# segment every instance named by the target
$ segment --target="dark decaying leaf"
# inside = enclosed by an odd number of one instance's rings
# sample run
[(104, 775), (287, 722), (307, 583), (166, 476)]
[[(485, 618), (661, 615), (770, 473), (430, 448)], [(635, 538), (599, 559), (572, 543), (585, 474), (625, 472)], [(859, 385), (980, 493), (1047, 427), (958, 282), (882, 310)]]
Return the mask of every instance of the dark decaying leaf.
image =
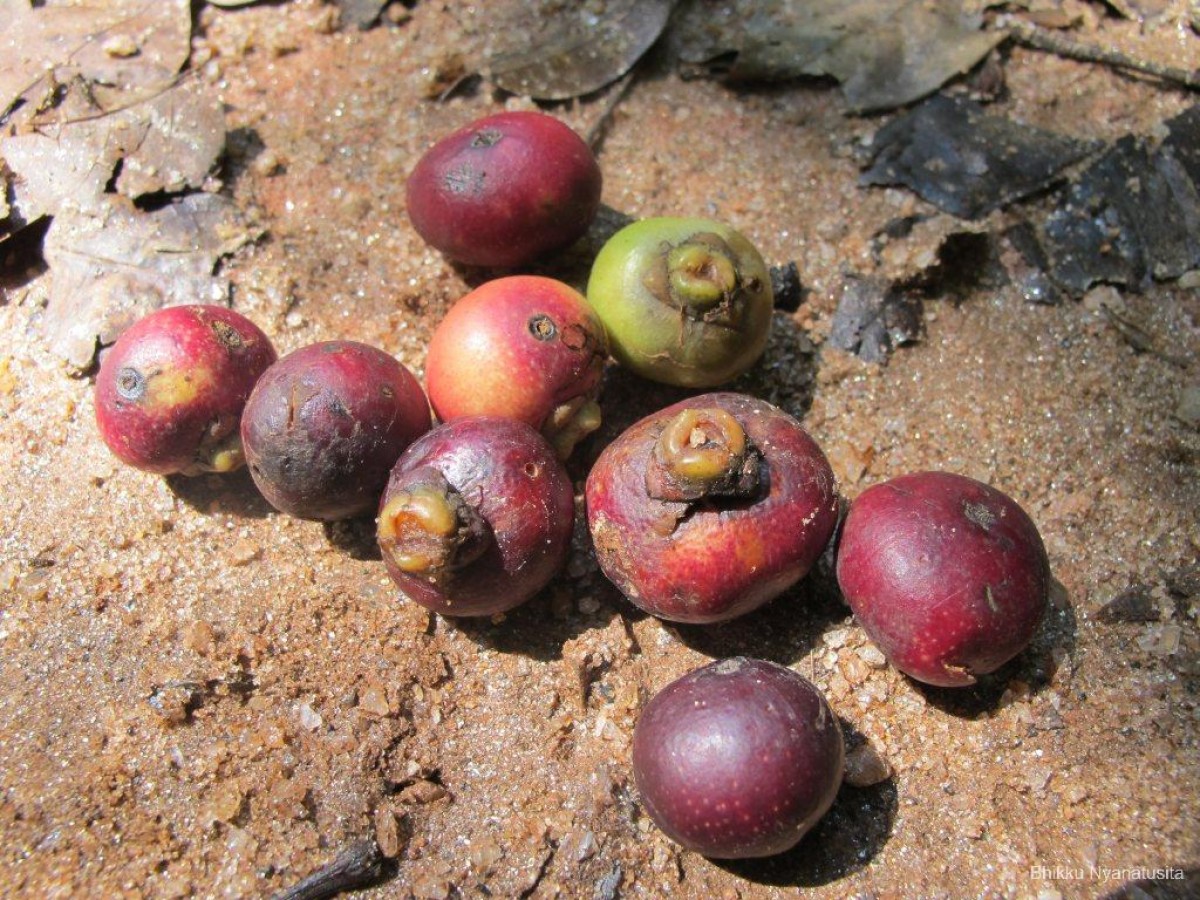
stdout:
[(228, 297), (228, 285), (213, 275), (218, 260), (256, 237), (256, 231), (249, 227), (231, 201), (213, 194), (191, 194), (152, 212), (139, 211), (126, 199), (107, 194), (88, 211), (63, 210), (54, 219), (44, 241), (44, 256), (53, 274), (48, 304), (40, 324), (53, 349), (74, 372), (89, 369), (98, 346), (110, 343), (132, 322), (159, 306), (199, 302), (220, 303)]
[(1200, 106), (1195, 106), (1167, 123), (1168, 137), (1159, 144), (1133, 136), (1120, 139), (1063, 191), (1042, 228), (1042, 244), (1050, 261), (1052, 277), (1073, 296), (1081, 296), (1098, 283), (1120, 284), (1137, 290), (1149, 279), (1170, 280), (1200, 266)]
[(867, 362), (885, 363), (894, 347), (917, 340), (921, 333), (923, 318), (923, 301), (919, 296), (881, 279), (847, 274), (843, 281), (841, 297), (830, 328), (829, 343), (833, 346), (855, 354)]
[(987, 115), (979, 104), (967, 98), (937, 95), (886, 125), (875, 135), (870, 150), (872, 164), (859, 181), (866, 185), (905, 185), (936, 206), (961, 218), (973, 219), (1049, 187), (1064, 168), (1099, 148), (1099, 143), (1076, 140), (1001, 117)]
[(738, 0), (722, 4), (693, 0), (682, 11), (673, 30), (673, 47), (685, 72), (716, 74), (733, 81), (775, 81), (807, 76), (831, 76), (840, 82), (849, 108), (859, 112), (883, 110), (910, 103), (933, 92), (950, 79), (972, 68), (1006, 37), (1002, 32), (981, 32), (981, 16), (964, 10), (963, 4), (949, 0)]
[(489, 63), (489, 76), (497, 86), (516, 94), (546, 100), (562, 100), (591, 93), (616, 80), (629, 71), (662, 33), (677, 0), (610, 0), (598, 16), (586, 8), (556, 16), (551, 32), (533, 38), (532, 47), (527, 34), (522, 47), (494, 56)]

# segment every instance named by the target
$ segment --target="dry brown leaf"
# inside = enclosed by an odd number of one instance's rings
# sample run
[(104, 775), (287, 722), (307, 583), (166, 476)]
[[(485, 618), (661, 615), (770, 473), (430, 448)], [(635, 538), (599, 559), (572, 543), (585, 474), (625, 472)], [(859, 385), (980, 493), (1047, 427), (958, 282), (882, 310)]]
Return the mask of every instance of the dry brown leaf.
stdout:
[(99, 346), (110, 344), (130, 323), (157, 307), (187, 303), (222, 303), (228, 296), (228, 283), (213, 276), (217, 261), (255, 238), (257, 231), (247, 224), (232, 202), (222, 197), (202, 193), (187, 196), (151, 213), (138, 210), (126, 199), (107, 194), (89, 211), (65, 211), (56, 216), (44, 240), (44, 256), (52, 271), (51, 295), (40, 325), (54, 350), (73, 372), (89, 369)]

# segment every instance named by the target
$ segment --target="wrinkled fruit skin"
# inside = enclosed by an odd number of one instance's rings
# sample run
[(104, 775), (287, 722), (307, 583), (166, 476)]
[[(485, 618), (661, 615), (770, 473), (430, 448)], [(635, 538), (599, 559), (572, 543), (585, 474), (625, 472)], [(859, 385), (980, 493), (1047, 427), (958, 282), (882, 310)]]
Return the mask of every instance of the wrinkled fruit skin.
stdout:
[(407, 210), (415, 229), (432, 246), (460, 263), (489, 267), (523, 266), (572, 243), (586, 232), (599, 207), (602, 183), (601, 171), (588, 145), (566, 125), (549, 115), (536, 112), (507, 112), (484, 117), (438, 141), (420, 160), (407, 181)]
[(380, 349), (352, 341), (329, 341), (303, 347), (282, 358), (263, 375), (249, 399), (242, 421), (242, 439), (250, 472), (257, 486), (272, 507), (296, 517), (331, 521), (374, 512), (390, 470), (403, 450), (432, 424), (426, 397), (415, 377), (402, 364)]
[(96, 419), (102, 437), (112, 452), (126, 464), (157, 474), (224, 472), (239, 468), (244, 462), (239, 433), (241, 414), (256, 380), (276, 360), (276, 352), (266, 335), (244, 316), (224, 307), (204, 305), (165, 307), (146, 316), (125, 331), (103, 358), (95, 385)]
[(441, 421), (479, 415), (494, 415), (517, 419), (543, 432), (563, 458), (569, 455), (576, 441), (600, 425), (600, 414), (596, 400), (608, 347), (603, 327), (581, 294), (559, 281), (539, 276), (513, 276), (489, 281), (458, 301), (434, 331), (426, 359), (426, 383), (433, 408)]
[[(820, 449), (795, 419), (768, 403), (746, 395), (715, 392), (679, 402), (634, 424), (603, 451), (587, 478), (586, 493), (589, 525), (600, 567), (633, 604), (653, 615), (678, 622), (709, 623), (728, 620), (757, 608), (795, 584), (819, 558), (831, 536), (838, 516), (834, 474)], [(748, 499), (716, 498), (695, 502), (655, 499), (648, 494), (646, 473), (654, 448), (668, 422), (682, 409), (712, 407), (730, 412), (764, 455), (762, 488)]]
[[(772, 318), (773, 297), (769, 272), (759, 252), (745, 237), (726, 225), (704, 219), (650, 218), (626, 226), (608, 241), (594, 260), (586, 295), (608, 331), (612, 354), (619, 362), (642, 377), (674, 385), (701, 388), (718, 386), (745, 372), (760, 358), (766, 346)], [(672, 281), (671, 271), (687, 282)]]
[(1012, 658), (1029, 643), (1046, 611), (1050, 581), (1049, 562), (1036, 526), (1016, 502), (998, 490), (967, 477), (945, 472), (924, 472), (903, 476), (865, 490), (851, 505), (841, 533), (836, 569), (839, 585), (860, 623), (894, 666), (918, 681), (937, 686), (967, 686)]
[(635, 727), (632, 754), (636, 783), (647, 812), (662, 831), (685, 848), (713, 858), (763, 857), (787, 851), (828, 811), (839, 789), (843, 776), (844, 748), (840, 725), (820, 692), (805, 679), (783, 666), (761, 660), (734, 658), (712, 663), (671, 683), (648, 702)]
[[(541, 590), (563, 565), (569, 550), (574, 518), (573, 486), (567, 473), (544, 438), (523, 422), (495, 417), (471, 417), (438, 426), (410, 446), (395, 466), (380, 504), (380, 547), (388, 572), (403, 593), (421, 606), (447, 616), (488, 616), (515, 608)], [(385, 516), (396, 495), (428, 480), (431, 470), (439, 473), (482, 518), (484, 541), (474, 557), (438, 575), (415, 575), (400, 569), (396, 562), (395, 547), (386, 540)]]

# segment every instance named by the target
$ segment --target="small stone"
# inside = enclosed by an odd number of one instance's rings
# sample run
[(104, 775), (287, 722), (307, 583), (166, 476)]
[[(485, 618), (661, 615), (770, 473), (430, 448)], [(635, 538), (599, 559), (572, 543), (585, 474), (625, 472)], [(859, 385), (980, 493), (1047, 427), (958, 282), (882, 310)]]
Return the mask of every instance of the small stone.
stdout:
[(600, 609), (600, 602), (594, 597), (586, 594), (578, 599), (577, 604), (579, 611), (587, 616), (595, 613)]
[(197, 620), (187, 627), (184, 633), (183, 642), (186, 648), (202, 656), (206, 656), (212, 651), (216, 638), (214, 629), (207, 621)]
[(840, 627), (827, 633), (822, 636), (822, 640), (825, 645), (834, 650), (839, 649), (845, 645), (850, 633), (850, 629), (846, 627)]
[(396, 815), (392, 810), (384, 808), (377, 808), (374, 815), (375, 837), (381, 853), (385, 858), (392, 859), (398, 857), (404, 846), (403, 834)]
[(887, 660), (883, 653), (873, 644), (867, 644), (857, 649), (856, 653), (861, 660), (873, 668), (880, 669), (887, 667)]
[(1026, 773), (1026, 780), (1029, 788), (1035, 792), (1040, 792), (1044, 790), (1052, 777), (1052, 770), (1047, 767), (1041, 766), (1036, 766), (1030, 768)]
[(864, 743), (853, 749), (847, 754), (845, 762), (845, 779), (848, 784), (858, 788), (868, 787), (882, 782), (892, 776), (892, 767), (875, 749), (870, 743)]
[(307, 703), (301, 703), (298, 708), (298, 713), (301, 726), (307, 730), (311, 731), (315, 731), (323, 726), (323, 718)]
[(390, 713), (390, 707), (387, 700), (386, 691), (383, 686), (376, 681), (370, 681), (361, 691), (358, 698), (358, 709), (367, 714), (378, 717), (387, 717)]
[(1156, 656), (1164, 656), (1173, 655), (1178, 651), (1182, 634), (1181, 626), (1174, 624), (1156, 626), (1150, 626), (1135, 640), (1139, 647), (1144, 651)]
[(1174, 414), (1179, 421), (1194, 429), (1200, 429), (1200, 383), (1185, 386), (1180, 394)]
[(102, 45), (102, 50), (107, 56), (115, 58), (127, 58), (135, 56), (139, 53), (140, 49), (134, 38), (127, 34), (120, 33), (109, 36)]
[(426, 805), (449, 796), (448, 792), (443, 786), (427, 780), (419, 780), (402, 790), (398, 796), (400, 802), (409, 805)]
[(231, 547), (230, 564), (238, 567), (246, 565), (257, 559), (261, 556), (261, 549), (246, 539), (240, 539)]

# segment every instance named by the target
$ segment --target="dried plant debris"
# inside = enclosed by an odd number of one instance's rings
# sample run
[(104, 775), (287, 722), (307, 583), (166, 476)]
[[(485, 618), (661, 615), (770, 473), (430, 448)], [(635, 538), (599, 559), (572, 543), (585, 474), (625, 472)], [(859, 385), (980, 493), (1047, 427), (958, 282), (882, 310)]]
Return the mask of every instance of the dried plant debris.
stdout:
[(1009, 279), (1027, 302), (1045, 305), (1058, 305), (1063, 301), (1063, 295), (1048, 274), (1050, 264), (1032, 225), (1026, 221), (1021, 221), (1009, 227), (1001, 234), (999, 244), (1000, 261)]
[(95, 86), (100, 103), (131, 90), (152, 92), (170, 84), (190, 54), (191, 17), (189, 0), (114, 0), (84, 5), (40, 4), (35, 8), (26, 0), (0, 0), (0, 97), (0, 122), (22, 105), (38, 110), (53, 96), (59, 85), (78, 77)]
[(0, 154), (15, 177), (12, 186), (19, 223), (28, 223), (44, 215), (54, 215), (64, 208), (89, 209), (101, 200), (120, 163), (115, 191), (132, 199), (155, 193), (173, 193), (201, 187), (225, 145), (224, 113), (218, 100), (196, 81), (186, 81), (131, 105), (108, 111), (98, 106), (88, 86), (78, 79), (65, 87), (58, 106), (41, 114), (15, 135), (0, 139)]
[(1042, 243), (1051, 264), (1050, 276), (1076, 298), (1098, 283), (1119, 284), (1137, 291), (1149, 280), (1172, 280), (1200, 266), (1200, 106), (1195, 106), (1166, 123), (1167, 137), (1159, 143), (1132, 135), (1120, 139), (1061, 193), (1058, 204), (1042, 225)]
[(861, 185), (905, 185), (934, 205), (960, 218), (974, 219), (1049, 187), (1066, 167), (1100, 148), (1098, 143), (1077, 140), (986, 113), (979, 103), (964, 97), (937, 95), (884, 126), (875, 136), (869, 149), (871, 167), (860, 177)]
[(959, 3), (942, 0), (778, 0), (767, 3), (743, 0), (718, 5), (695, 0), (682, 9), (678, 25), (671, 30), (675, 52), (685, 73), (717, 75), (734, 82), (786, 80), (806, 76), (831, 76), (839, 81), (851, 111), (868, 112), (893, 108), (925, 97), (954, 77), (971, 69), (1006, 37), (1002, 31), (981, 31), (982, 17)]
[[(553, 16), (531, 16), (530, 30), (524, 33), (521, 46), (492, 57), (488, 66), (490, 78), (496, 85), (515, 94), (545, 100), (562, 100), (591, 93), (615, 81), (628, 72), (662, 34), (677, 0), (609, 0), (598, 15), (590, 4)], [(550, 28), (539, 34), (538, 28)]]
[(127, 199), (109, 195), (87, 211), (66, 211), (55, 217), (44, 241), (44, 256), (53, 273), (49, 301), (40, 324), (54, 351), (64, 359), (71, 370), (82, 373), (91, 366), (99, 346), (109, 344), (133, 321), (159, 306), (199, 302), (222, 302), (228, 297), (228, 284), (213, 275), (218, 260), (257, 237), (254, 229), (246, 223), (232, 202), (212, 194), (190, 194), (151, 212), (138, 211)]
[(840, 301), (834, 316), (828, 341), (832, 346), (855, 354), (866, 362), (885, 363), (894, 347), (919, 340), (923, 319), (923, 302), (920, 296), (881, 279), (848, 274), (843, 279)]

